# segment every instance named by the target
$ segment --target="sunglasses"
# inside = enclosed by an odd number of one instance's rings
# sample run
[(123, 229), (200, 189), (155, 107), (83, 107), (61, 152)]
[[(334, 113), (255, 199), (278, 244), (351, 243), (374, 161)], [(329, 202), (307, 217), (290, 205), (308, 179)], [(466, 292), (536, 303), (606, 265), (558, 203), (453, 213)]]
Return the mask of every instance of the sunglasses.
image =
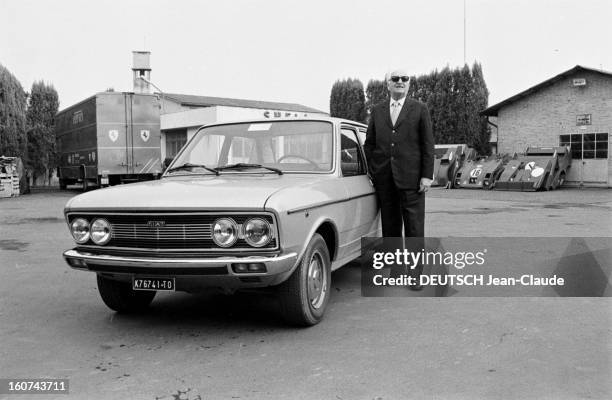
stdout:
[(400, 80), (405, 83), (406, 82), (407, 82), (411, 79), (407, 76), (393, 76), (389, 79), (393, 82), (396, 83), (400, 81)]

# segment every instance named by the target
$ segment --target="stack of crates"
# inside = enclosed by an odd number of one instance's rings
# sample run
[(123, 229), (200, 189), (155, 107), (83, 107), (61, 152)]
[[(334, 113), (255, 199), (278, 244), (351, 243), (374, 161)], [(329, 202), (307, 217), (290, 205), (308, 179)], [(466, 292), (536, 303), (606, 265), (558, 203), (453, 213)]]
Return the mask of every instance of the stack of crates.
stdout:
[(20, 192), (19, 183), (19, 175), (17, 171), (17, 158), (11, 157), (0, 157), (0, 198), (3, 198), (15, 196), (19, 196)]

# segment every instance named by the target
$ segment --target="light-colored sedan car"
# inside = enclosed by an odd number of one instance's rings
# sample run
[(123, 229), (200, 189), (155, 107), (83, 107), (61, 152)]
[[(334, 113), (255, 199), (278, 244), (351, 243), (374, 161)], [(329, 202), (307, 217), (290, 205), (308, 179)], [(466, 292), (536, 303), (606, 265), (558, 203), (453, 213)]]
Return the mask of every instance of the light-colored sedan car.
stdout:
[(355, 122), (332, 118), (222, 123), (203, 127), (189, 141), (169, 166), (160, 180), (111, 187), (82, 194), (70, 199), (65, 208), (65, 217), (77, 247), (64, 252), (64, 257), (72, 268), (96, 272), (100, 295), (108, 307), (119, 312), (132, 312), (148, 307), (157, 291), (179, 291), (194, 292), (216, 287), (228, 292), (246, 288), (275, 287), (278, 292), (284, 316), (291, 324), (312, 325), (321, 321), (330, 296), (331, 272), (361, 255), (360, 238), (380, 235), (376, 196), (368, 173), (361, 144), (366, 126)]

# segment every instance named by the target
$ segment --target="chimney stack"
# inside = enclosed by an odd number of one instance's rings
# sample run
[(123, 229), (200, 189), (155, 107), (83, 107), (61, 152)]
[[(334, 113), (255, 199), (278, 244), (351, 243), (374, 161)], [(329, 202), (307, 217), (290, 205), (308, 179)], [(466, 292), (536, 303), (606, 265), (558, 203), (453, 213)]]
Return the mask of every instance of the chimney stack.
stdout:
[[(133, 85), (135, 93), (142, 93), (147, 94), (151, 93), (150, 83), (149, 85), (151, 71), (150, 64), (150, 51), (133, 51)], [(142, 76), (145, 80), (141, 79)]]

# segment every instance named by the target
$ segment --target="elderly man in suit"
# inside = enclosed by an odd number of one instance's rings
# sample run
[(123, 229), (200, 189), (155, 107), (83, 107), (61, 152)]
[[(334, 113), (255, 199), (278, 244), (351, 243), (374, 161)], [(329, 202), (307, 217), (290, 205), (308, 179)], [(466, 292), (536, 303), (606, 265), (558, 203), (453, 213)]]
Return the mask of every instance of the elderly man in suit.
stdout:
[(399, 69), (390, 72), (386, 76), (389, 99), (374, 106), (371, 111), (364, 149), (379, 201), (381, 212), (383, 237), (402, 237), (402, 222), (404, 236), (422, 238), (424, 234), (425, 204), (425, 193), (429, 188), (433, 180), (434, 160), (434, 142), (429, 111), (425, 104), (407, 97), (410, 79), (405, 70)]
[(406, 97), (410, 79), (406, 72), (400, 69), (390, 72), (386, 77), (390, 98), (376, 105), (372, 109), (364, 147), (368, 163), (380, 202), (383, 237), (402, 237), (402, 223), (405, 237), (424, 237), (424, 226), (425, 194), (433, 180), (434, 158), (434, 142), (429, 111), (425, 104)]

